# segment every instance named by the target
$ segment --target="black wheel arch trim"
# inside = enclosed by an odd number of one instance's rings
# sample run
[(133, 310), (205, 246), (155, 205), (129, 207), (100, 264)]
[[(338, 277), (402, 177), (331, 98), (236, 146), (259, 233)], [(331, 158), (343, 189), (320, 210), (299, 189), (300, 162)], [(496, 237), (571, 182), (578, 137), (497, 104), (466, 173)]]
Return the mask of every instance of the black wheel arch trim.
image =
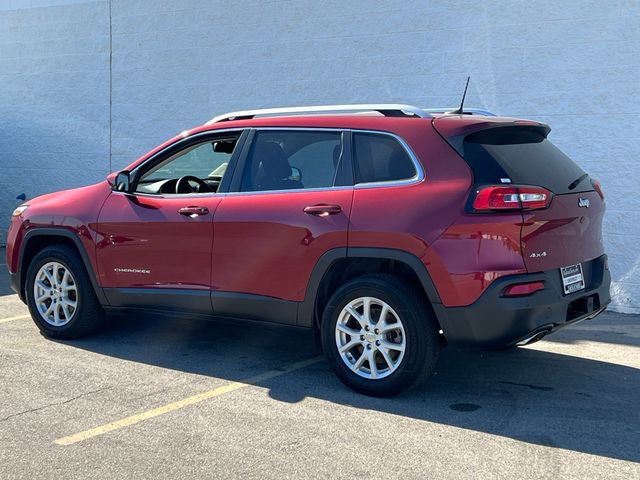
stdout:
[(437, 315), (440, 310), (441, 300), (434, 283), (424, 263), (416, 256), (408, 252), (395, 249), (372, 247), (344, 247), (332, 249), (328, 251), (320, 257), (313, 270), (308, 283), (304, 301), (298, 305), (298, 325), (306, 327), (317, 327), (319, 321), (317, 313), (317, 298), (320, 287), (325, 276), (335, 262), (345, 258), (364, 258), (394, 260), (404, 263), (412, 269), (418, 278)]
[(98, 301), (102, 305), (109, 305), (103, 290), (99, 285), (94, 271), (85, 248), (78, 236), (67, 229), (62, 227), (44, 228), (38, 227), (26, 232), (20, 247), (19, 259), (16, 284), (19, 285), (19, 295), (22, 301), (25, 301), (25, 287), (26, 275), (22, 268), (24, 253), (28, 244), (34, 237), (43, 236), (55, 236), (70, 239), (76, 246), (91, 282)]

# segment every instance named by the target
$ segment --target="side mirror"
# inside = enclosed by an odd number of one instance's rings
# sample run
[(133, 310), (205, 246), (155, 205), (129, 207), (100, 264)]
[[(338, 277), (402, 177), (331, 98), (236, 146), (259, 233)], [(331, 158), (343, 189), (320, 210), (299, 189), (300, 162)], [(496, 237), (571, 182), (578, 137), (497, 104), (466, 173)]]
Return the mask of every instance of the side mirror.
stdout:
[(125, 170), (118, 173), (115, 178), (113, 187), (116, 191), (125, 192), (130, 192), (130, 175), (129, 171)]

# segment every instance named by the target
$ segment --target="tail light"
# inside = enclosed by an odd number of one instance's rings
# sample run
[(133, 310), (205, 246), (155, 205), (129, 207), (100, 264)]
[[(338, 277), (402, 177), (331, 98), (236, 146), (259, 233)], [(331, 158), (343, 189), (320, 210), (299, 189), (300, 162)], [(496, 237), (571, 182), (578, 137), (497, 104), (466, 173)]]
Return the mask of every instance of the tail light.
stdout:
[(600, 196), (603, 201), (604, 199), (604, 195), (603, 190), (601, 184), (598, 180), (592, 179), (591, 182), (594, 189), (599, 195)]
[(536, 186), (485, 186), (477, 189), (473, 203), (473, 210), (479, 212), (497, 210), (527, 210), (544, 209), (548, 207), (551, 201), (552, 193), (548, 190), (542, 187)]

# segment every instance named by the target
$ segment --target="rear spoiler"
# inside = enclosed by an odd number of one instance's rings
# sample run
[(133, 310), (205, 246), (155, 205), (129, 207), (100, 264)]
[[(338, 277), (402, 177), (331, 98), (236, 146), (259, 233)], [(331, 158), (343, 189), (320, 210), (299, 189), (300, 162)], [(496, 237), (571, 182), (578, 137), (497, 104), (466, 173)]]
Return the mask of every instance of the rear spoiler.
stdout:
[[(468, 115), (496, 117), (496, 114), (487, 110), (475, 108), (466, 108), (466, 106), (463, 110), (462, 115)], [(430, 108), (422, 109), (426, 112), (430, 114), (451, 114), (455, 115), (459, 113), (452, 113), (456, 108), (451, 107), (449, 108)]]
[(548, 125), (540, 122), (504, 117), (481, 118), (479, 117), (451, 117), (446, 116), (435, 118), (432, 123), (438, 134), (458, 152), (462, 157), (464, 152), (463, 146), (465, 138), (470, 135), (481, 131), (506, 128), (520, 127), (537, 130), (541, 134), (546, 137), (549, 133), (551, 129)]

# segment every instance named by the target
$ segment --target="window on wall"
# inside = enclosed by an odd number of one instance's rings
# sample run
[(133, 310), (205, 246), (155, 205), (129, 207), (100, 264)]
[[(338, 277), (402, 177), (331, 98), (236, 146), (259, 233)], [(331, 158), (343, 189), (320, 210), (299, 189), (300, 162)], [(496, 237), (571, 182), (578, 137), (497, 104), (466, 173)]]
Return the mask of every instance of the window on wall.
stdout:
[(413, 178), (417, 173), (413, 162), (404, 148), (397, 139), (389, 135), (373, 133), (363, 133), (353, 132), (355, 183), (383, 182), (403, 180)]
[(342, 157), (341, 131), (329, 131), (276, 130), (278, 131), (258, 131), (248, 157), (243, 176), (241, 191), (260, 191), (334, 187), (339, 164)]

